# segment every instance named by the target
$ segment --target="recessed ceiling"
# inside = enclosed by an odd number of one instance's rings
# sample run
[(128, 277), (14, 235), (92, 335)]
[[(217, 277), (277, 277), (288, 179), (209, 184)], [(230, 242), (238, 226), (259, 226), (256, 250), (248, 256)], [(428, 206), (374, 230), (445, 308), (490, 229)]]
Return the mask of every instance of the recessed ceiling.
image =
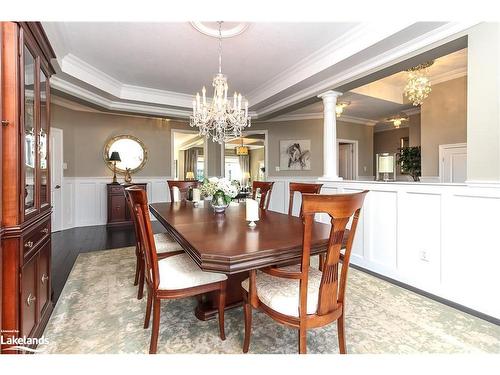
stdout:
[[(44, 22), (43, 26), (57, 55), (55, 65), (57, 74), (53, 76), (51, 84), (54, 90), (73, 96), (107, 110), (185, 118), (189, 116), (193, 96), (204, 84), (211, 95), (211, 81), (218, 68), (218, 39), (200, 32), (189, 22), (150, 23), (130, 22)], [(470, 24), (438, 22), (345, 23), (253, 23), (225, 22), (224, 28), (238, 34), (223, 40), (222, 71), (228, 76), (229, 92), (240, 91), (249, 101), (251, 114), (254, 119), (266, 116), (312, 97), (356, 77), (361, 72), (385, 63), (381, 56), (398, 57), (413, 51), (407, 44), (418, 38), (420, 44), (415, 44), (415, 51), (466, 29)], [(199, 24), (213, 30), (217, 23), (204, 22)]]

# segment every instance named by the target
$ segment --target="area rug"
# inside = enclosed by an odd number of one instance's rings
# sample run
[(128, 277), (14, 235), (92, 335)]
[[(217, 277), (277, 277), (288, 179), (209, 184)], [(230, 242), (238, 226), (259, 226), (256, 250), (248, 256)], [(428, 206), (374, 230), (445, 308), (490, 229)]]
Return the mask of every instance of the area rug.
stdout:
[[(500, 353), (500, 327), (424, 297), (362, 272), (351, 268), (346, 295), (346, 337), (348, 353)], [(38, 347), (41, 353), (79, 354), (92, 353), (148, 353), (151, 329), (143, 329), (143, 324), (146, 300), (136, 300), (137, 288), (132, 285), (135, 267), (135, 256), (133, 247), (80, 254), (73, 268), (44, 333), (47, 343)], [(158, 353), (241, 353), (243, 337), (243, 308), (235, 308), (226, 313), (226, 341), (219, 340), (217, 321), (198, 321), (193, 314), (196, 303), (194, 299), (183, 299), (162, 302)], [(253, 326), (250, 353), (297, 353), (298, 347), (297, 331), (280, 325), (264, 314), (254, 311)], [(329, 326), (308, 331), (308, 353), (338, 354), (337, 326), (334, 322)]]

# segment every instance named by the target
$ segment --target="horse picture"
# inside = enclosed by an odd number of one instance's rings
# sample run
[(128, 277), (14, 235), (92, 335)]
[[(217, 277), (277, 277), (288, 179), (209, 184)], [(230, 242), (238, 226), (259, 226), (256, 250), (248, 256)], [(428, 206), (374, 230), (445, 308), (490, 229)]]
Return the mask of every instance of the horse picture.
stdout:
[(280, 141), (280, 170), (311, 170), (310, 159), (310, 140), (287, 140), (285, 141)]

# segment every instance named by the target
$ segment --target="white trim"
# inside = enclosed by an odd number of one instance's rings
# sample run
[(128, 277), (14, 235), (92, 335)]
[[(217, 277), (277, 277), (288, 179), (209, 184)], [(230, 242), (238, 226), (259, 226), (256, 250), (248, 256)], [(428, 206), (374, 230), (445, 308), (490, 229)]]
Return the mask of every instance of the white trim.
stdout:
[[(383, 53), (369, 59), (327, 79), (312, 85), (285, 98), (277, 101), (259, 110), (258, 115), (262, 117), (284, 108), (300, 102), (307, 98), (317, 95), (328, 88), (341, 86), (347, 83), (395, 64), (411, 57), (466, 34), (466, 30), (479, 23), (477, 22), (449, 22), (449, 23)], [(254, 105), (254, 101), (250, 101)]]
[(421, 107), (417, 106), (409, 109), (403, 110), (402, 112), (409, 116), (419, 114), (421, 113)]
[[(353, 167), (352, 165), (353, 171), (353, 180), (358, 180), (358, 173), (359, 151), (359, 144), (358, 140), (341, 139), (337, 138), (337, 155), (339, 155), (339, 145), (340, 143), (344, 143), (353, 144)], [(337, 172), (339, 169), (339, 159), (338, 157), (337, 164), (338, 165)]]
[(500, 181), (477, 180), (466, 180), (466, 184), (472, 187), (487, 188), (499, 188), (500, 190)]
[(431, 77), (431, 85), (435, 85), (444, 82), (454, 79), (462, 77), (467, 75), (467, 66), (465, 66), (449, 71), (447, 71), (441, 74), (434, 76)]
[[(200, 133), (196, 130), (170, 128), (170, 146), (171, 168), (171, 176), (175, 176), (175, 160), (174, 133), (195, 134)], [(206, 177), (208, 159), (207, 150), (207, 140), (206, 137), (203, 144), (204, 156), (204, 173)]]
[(347, 115), (342, 115), (336, 119), (338, 121), (352, 123), (365, 125), (368, 126), (374, 126), (378, 123), (376, 122), (378, 121), (369, 119), (353, 116)]
[(267, 123), (268, 122), (274, 122), (295, 121), (302, 120), (319, 119), (323, 119), (323, 112), (319, 112), (321, 113), (309, 113), (287, 114), (274, 117), (268, 120), (256, 121), (257, 122)]
[(374, 129), (374, 133), (376, 133), (388, 131), (392, 131), (405, 128), (409, 128), (409, 126), (408, 121), (406, 121), (403, 123), (398, 127), (396, 127), (392, 124), (382, 123), (378, 123), (376, 127)]
[(467, 143), (457, 143), (453, 144), (440, 144), (438, 147), (438, 165), (439, 181), (443, 183), (444, 165), (443, 154), (445, 150), (449, 150), (457, 148), (465, 148), (466, 150), (466, 155), (467, 153)]

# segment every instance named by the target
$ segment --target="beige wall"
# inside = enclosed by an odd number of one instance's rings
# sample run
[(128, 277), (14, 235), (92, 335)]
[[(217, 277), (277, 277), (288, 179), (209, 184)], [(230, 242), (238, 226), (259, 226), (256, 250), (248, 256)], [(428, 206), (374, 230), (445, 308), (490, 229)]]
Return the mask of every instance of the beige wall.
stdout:
[[(269, 149), (268, 158), (268, 176), (322, 176), (323, 172), (323, 119), (312, 119), (308, 120), (300, 120), (277, 122), (266, 122), (256, 123), (252, 125), (252, 129), (268, 129), (268, 145)], [(358, 124), (354, 124), (337, 121), (337, 137), (344, 139), (358, 140), (359, 156), (359, 175), (362, 176), (366, 175), (373, 176), (372, 156), (373, 154), (373, 127)], [(289, 140), (292, 139), (311, 139), (311, 170), (307, 171), (276, 171), (275, 169), (279, 164), (279, 140)], [(363, 170), (366, 166), (366, 172)]]
[(467, 141), (467, 77), (461, 77), (456, 79), (433, 85), (431, 93), (421, 106), (421, 119), (422, 173), (422, 177), (434, 177), (439, 175), (439, 162), (438, 158), (439, 150), (439, 145), (446, 144), (463, 143)]
[(64, 155), (64, 160), (67, 164), (67, 168), (64, 172), (64, 177), (91, 177), (112, 176), (112, 172), (107, 168), (103, 160), (103, 149), (107, 140), (116, 135), (125, 134), (133, 135), (142, 140), (148, 149), (148, 160), (143, 169), (134, 175), (155, 177), (171, 175), (170, 134), (170, 128), (177, 128), (185, 129), (189, 127), (187, 123), (154, 118), (139, 117), (91, 112), (76, 111), (56, 105), (51, 105), (51, 127), (63, 129)]
[(264, 147), (259, 149), (249, 150), (250, 161), (249, 159), (250, 165), (250, 169), (251, 179), (256, 181), (259, 174), (259, 162), (265, 160), (265, 151)]
[(421, 144), (421, 116), (420, 114), (417, 114), (409, 116), (409, 122), (408, 120), (409, 128), (409, 146), (413, 147), (420, 146)]
[[(408, 127), (402, 128), (389, 130), (377, 132), (374, 133), (374, 152), (372, 162), (374, 173), (376, 172), (375, 162), (375, 154), (386, 153), (394, 154), (398, 152), (398, 148), (400, 147), (400, 139), (404, 137), (409, 137), (410, 132)], [(399, 172), (399, 168), (396, 167), (396, 179), (400, 179), (407, 180), (407, 178), (402, 176)]]

